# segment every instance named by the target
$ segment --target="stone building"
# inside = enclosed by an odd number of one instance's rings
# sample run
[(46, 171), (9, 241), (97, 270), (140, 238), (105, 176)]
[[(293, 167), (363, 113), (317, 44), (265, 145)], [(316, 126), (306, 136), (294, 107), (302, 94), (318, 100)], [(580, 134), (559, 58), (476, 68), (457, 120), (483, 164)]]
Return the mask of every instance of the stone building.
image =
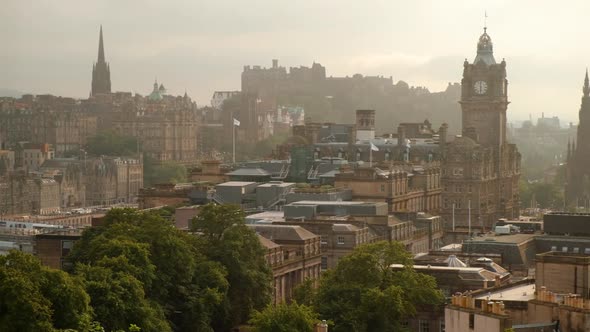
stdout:
[(21, 172), (16, 172), (7, 176), (0, 178), (0, 215), (44, 215), (59, 212), (60, 208), (60, 197), (59, 184), (52, 178), (44, 178), (40, 176)]
[(273, 289), (273, 302), (276, 304), (283, 302), (289, 302), (293, 295), (293, 290), (307, 279), (315, 280), (319, 278), (321, 272), (320, 267), (321, 248), (320, 247), (320, 237), (305, 229), (299, 226), (281, 225), (249, 225), (259, 236), (262, 243), (268, 250), (267, 259), (273, 271), (274, 282)]
[(436, 162), (415, 165), (398, 162), (394, 164), (381, 164), (377, 167), (359, 167), (352, 169), (343, 168), (335, 175), (334, 186), (352, 189), (352, 200), (380, 202), (388, 202), (389, 212), (399, 211), (414, 212), (424, 212), (437, 214), (440, 208), (440, 197), (442, 189), (440, 185), (440, 164)]
[(200, 124), (200, 117), (196, 104), (187, 95), (175, 97), (163, 94), (161, 89), (155, 84), (154, 90), (149, 97), (131, 96), (123, 97), (123, 100), (108, 102), (108, 110), (103, 116), (107, 117), (101, 123), (100, 128), (104, 130), (111, 129), (121, 135), (137, 137), (139, 144), (138, 148), (142, 151), (146, 158), (151, 158), (159, 162), (172, 161), (188, 164), (194, 164), (197, 159), (197, 141)]
[(307, 122), (303, 125), (293, 126), (291, 141), (279, 147), (276, 153), (277, 157), (287, 158), (292, 145), (307, 145), (313, 150), (313, 158), (317, 160), (323, 158), (339, 158), (353, 162), (374, 163), (399, 161), (416, 163), (440, 160), (440, 142), (445, 143), (448, 129), (446, 124), (441, 125), (438, 131), (433, 130), (432, 126), (428, 120), (421, 123), (400, 123), (395, 133), (386, 133), (380, 136), (375, 135), (376, 110), (356, 110), (356, 124), (344, 124)]
[(88, 160), (84, 164), (85, 170), (86, 206), (105, 205), (109, 205), (117, 203), (130, 203), (135, 202), (139, 194), (139, 189), (143, 187), (143, 165), (141, 160), (129, 158), (111, 157), (101, 157)]
[(59, 183), (60, 189), (60, 205), (62, 208), (81, 207), (85, 205), (86, 201), (86, 180), (84, 172), (84, 160), (69, 158), (58, 158), (56, 159), (46, 160), (41, 166), (40, 171), (47, 177), (52, 177)]
[(457, 227), (482, 230), (490, 230), (494, 222), (500, 218), (516, 218), (519, 214), (519, 195), (518, 182), (520, 175), (520, 155), (515, 145), (508, 143), (506, 137), (506, 113), (508, 105), (506, 71), (506, 62), (497, 63), (494, 57), (492, 41), (485, 28), (477, 46), (477, 55), (473, 63), (464, 62), (461, 99), (462, 117), (462, 136), (444, 145), (443, 149), (442, 178), (443, 189), (442, 198), (442, 216), (447, 222), (446, 227), (451, 229), (452, 219)]
[(52, 147), (48, 144), (36, 144), (26, 143), (22, 145), (22, 149), (17, 149), (19, 155), (18, 160), (22, 161), (22, 165), (17, 165), (28, 171), (38, 171), (43, 163), (47, 160), (53, 159), (55, 155), (55, 152)]
[[(21, 148), (19, 142), (28, 142), (34, 144), (48, 144), (52, 146), (57, 156), (61, 156), (68, 151), (77, 152), (87, 143), (87, 139), (97, 133), (97, 115), (83, 111), (79, 102), (71, 98), (57, 97), (49, 95), (23, 95), (20, 99), (10, 98), (0, 98), (0, 140), (7, 149), (14, 149), (17, 154)], [(17, 161), (17, 165), (22, 165), (22, 161)]]

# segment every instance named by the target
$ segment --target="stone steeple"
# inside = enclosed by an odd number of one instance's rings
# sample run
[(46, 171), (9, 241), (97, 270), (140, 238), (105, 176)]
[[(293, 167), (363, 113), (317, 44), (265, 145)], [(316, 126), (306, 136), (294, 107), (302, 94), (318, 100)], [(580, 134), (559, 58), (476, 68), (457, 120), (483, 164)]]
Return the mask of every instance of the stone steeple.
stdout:
[(111, 92), (110, 69), (109, 65), (105, 59), (102, 26), (100, 28), (99, 42), (98, 55), (97, 62), (93, 64), (92, 78), (91, 95), (102, 94)]

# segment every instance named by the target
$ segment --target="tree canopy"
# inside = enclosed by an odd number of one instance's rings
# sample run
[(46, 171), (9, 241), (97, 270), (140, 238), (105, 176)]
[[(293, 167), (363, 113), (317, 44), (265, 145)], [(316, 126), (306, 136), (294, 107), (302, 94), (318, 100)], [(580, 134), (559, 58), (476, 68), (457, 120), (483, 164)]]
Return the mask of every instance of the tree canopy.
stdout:
[(94, 136), (90, 137), (87, 142), (86, 151), (93, 155), (127, 156), (133, 155), (137, 153), (138, 145), (137, 138), (129, 136), (120, 135), (112, 131), (103, 131)]
[(0, 256), (0, 307), (0, 331), (53, 331), (57, 329), (66, 329), (85, 330), (91, 326), (92, 310), (89, 304), (90, 300), (80, 280), (61, 271), (42, 266), (39, 260), (32, 255), (12, 250), (7, 256)]
[(187, 181), (187, 168), (183, 165), (171, 162), (158, 162), (151, 157), (145, 156), (144, 159), (144, 185), (147, 187), (155, 184), (166, 183), (181, 183)]
[(174, 228), (169, 221), (154, 213), (144, 213), (130, 209), (113, 209), (106, 216), (103, 225), (86, 230), (69, 256), (75, 264), (74, 272), (86, 280), (85, 285), (96, 313), (96, 319), (108, 329), (122, 329), (134, 323), (144, 331), (190, 330), (201, 331), (212, 331), (211, 327), (214, 312), (218, 311), (226, 296), (229, 285), (225, 268), (220, 264), (205, 257), (200, 251), (199, 243), (197, 239)]
[(261, 310), (270, 302), (272, 273), (265, 259), (265, 250), (254, 231), (245, 225), (243, 212), (239, 207), (230, 205), (216, 205), (210, 204), (203, 207), (198, 215), (192, 222), (192, 230), (199, 233), (200, 250), (210, 259), (220, 263), (226, 268), (229, 285), (228, 296), (224, 299), (222, 309), (217, 312), (215, 330), (226, 330), (236, 325), (247, 321), (254, 310)]
[[(425, 305), (436, 305), (441, 303), (443, 299), (442, 292), (438, 289), (434, 278), (417, 272), (412, 267), (412, 258), (399, 242), (383, 242), (365, 244), (355, 249), (353, 253), (342, 258), (335, 269), (327, 271), (322, 275), (319, 287), (314, 297), (313, 304), (320, 316), (333, 321), (334, 325), (333, 331), (397, 331), (401, 329), (400, 322), (416, 314), (418, 307)], [(393, 263), (403, 264), (404, 268), (400, 271), (395, 271), (390, 268)]]
[(304, 305), (300, 305), (295, 302), (289, 305), (284, 303), (274, 306), (270, 305), (261, 311), (255, 311), (250, 322), (253, 328), (253, 332), (289, 332), (293, 331), (304, 332), (313, 332), (316, 324), (318, 322), (317, 315), (312, 308)]

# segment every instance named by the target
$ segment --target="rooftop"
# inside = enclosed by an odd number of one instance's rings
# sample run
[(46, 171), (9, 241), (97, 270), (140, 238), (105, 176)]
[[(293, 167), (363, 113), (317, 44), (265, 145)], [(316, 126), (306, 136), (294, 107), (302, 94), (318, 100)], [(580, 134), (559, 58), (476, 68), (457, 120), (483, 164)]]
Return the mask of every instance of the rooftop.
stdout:
[(475, 296), (476, 299), (486, 299), (489, 295), (489, 299), (493, 301), (522, 301), (524, 302), (535, 299), (535, 286), (534, 282), (529, 284), (521, 284), (512, 286), (506, 288), (502, 287), (498, 289), (490, 289), (490, 292)]
[(296, 184), (291, 182), (272, 181), (271, 182), (265, 183), (258, 186), (259, 188), (274, 187), (276, 186), (281, 187), (288, 187), (293, 186)]
[(341, 206), (344, 205), (350, 206), (355, 205), (371, 205), (384, 204), (386, 203), (374, 202), (352, 201), (318, 201), (302, 200), (304, 201), (299, 201), (288, 204), (291, 205), (323, 205), (327, 206), (332, 205), (337, 205)]
[(281, 246), (272, 241), (259, 234), (257, 234), (258, 237), (262, 245), (268, 249), (272, 249), (280, 247)]
[(466, 241), (472, 243), (484, 242), (487, 244), (500, 243), (504, 244), (507, 243), (518, 244), (526, 242), (533, 239), (535, 237), (540, 235), (538, 234), (512, 234), (508, 235), (485, 235), (481, 237), (475, 237), (471, 239)]
[(261, 168), (240, 168), (231, 172), (227, 173), (227, 175), (232, 176), (270, 176), (271, 174), (265, 170)]
[(217, 185), (217, 187), (238, 187), (242, 187), (252, 185), (257, 183), (255, 182), (236, 181), (231, 181), (223, 183)]
[(257, 224), (255, 225), (247, 225), (255, 230), (255, 232), (273, 241), (303, 241), (319, 237), (319, 236), (305, 229), (300, 226), (286, 225), (267, 225)]

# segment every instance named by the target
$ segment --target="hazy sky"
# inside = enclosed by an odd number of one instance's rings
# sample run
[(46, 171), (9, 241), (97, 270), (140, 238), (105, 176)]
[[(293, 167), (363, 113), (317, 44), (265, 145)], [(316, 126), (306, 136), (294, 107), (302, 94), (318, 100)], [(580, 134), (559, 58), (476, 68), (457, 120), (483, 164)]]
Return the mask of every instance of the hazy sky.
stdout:
[(476, 44), (484, 23), (484, 10), (488, 13), (488, 31), (493, 40), (496, 60), (507, 60), (510, 98), (509, 117), (514, 120), (540, 116), (541, 112), (577, 122), (584, 71), (590, 60), (590, 41), (587, 37), (590, 1), (555, 1), (411, 0), (306, 0), (294, 1), (272, 0), (239, 0), (135, 1), (3, 0), (0, 15), (0, 88), (86, 98), (90, 89), (92, 63), (96, 60), (99, 26), (103, 25), (106, 56), (110, 64), (113, 90), (149, 93), (155, 76), (174, 94), (183, 94), (185, 89), (201, 105), (208, 104), (214, 90), (239, 90), (243, 64), (270, 66), (273, 57), (286, 67), (303, 65), (310, 66), (314, 60), (325, 66), (328, 75), (343, 76), (356, 74), (381, 75), (438, 91), (444, 89), (448, 82), (460, 82), (464, 57), (472, 61), (476, 52)]

